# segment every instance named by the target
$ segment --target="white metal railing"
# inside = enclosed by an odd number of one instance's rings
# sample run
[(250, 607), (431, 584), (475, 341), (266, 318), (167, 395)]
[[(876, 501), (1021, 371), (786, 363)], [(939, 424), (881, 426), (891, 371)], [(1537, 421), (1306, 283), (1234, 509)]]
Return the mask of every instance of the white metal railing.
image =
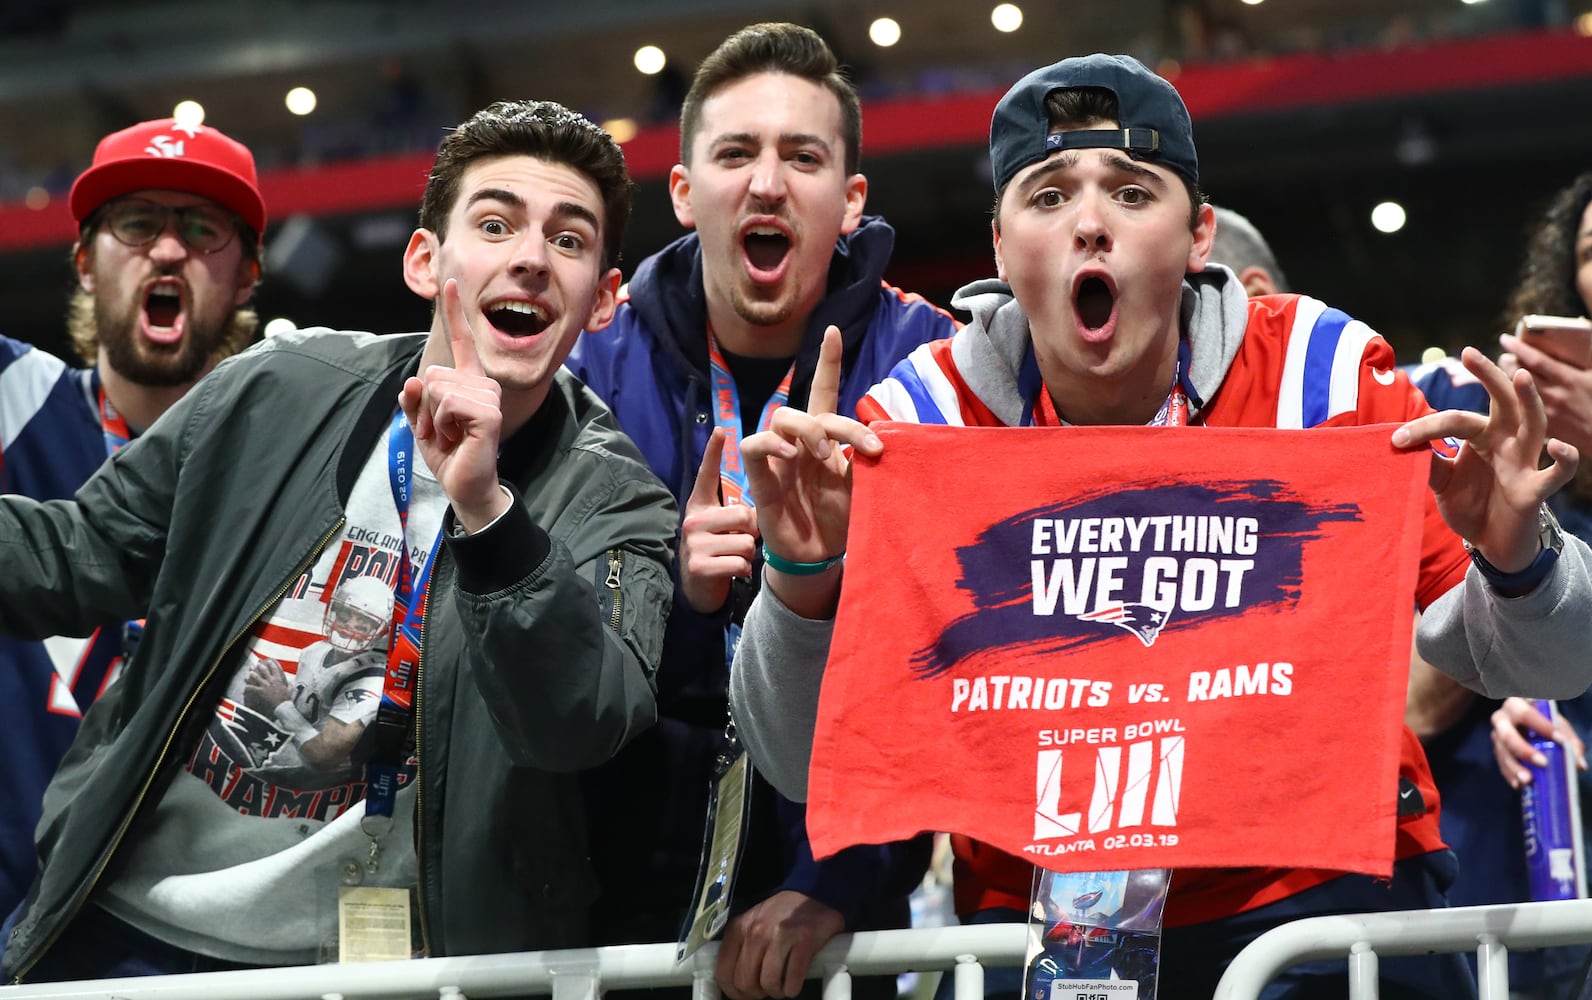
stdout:
[[(595, 1000), (606, 989), (693, 985), (696, 1000), (717, 1000), (719, 993), (713, 974), (718, 945), (710, 942), (684, 963), (676, 965), (673, 943), (340, 965), (325, 965), (94, 981), (0, 987), (0, 1000), (269, 1000), (405, 1000), (422, 997), (449, 1000), (550, 994), (556, 1000)], [(824, 978), (824, 1000), (850, 1000), (852, 975), (877, 975), (954, 968), (958, 1000), (983, 1000), (983, 966), (1021, 966), (1025, 959), (1029, 932), (1024, 924), (1007, 924), (867, 932), (838, 936), (813, 959), (811, 975)]]
[[(685, 963), (676, 965), (672, 943), (359, 964), (291, 967), (277, 969), (0, 987), (0, 1000), (415, 1000), (469, 1000), (505, 996), (550, 995), (556, 1000), (595, 1000), (606, 989), (693, 985), (696, 1000), (719, 1000), (713, 973), (718, 945), (711, 942)], [(1312, 917), (1273, 928), (1241, 951), (1219, 982), (1214, 1000), (1252, 1000), (1281, 971), (1300, 962), (1343, 957), (1349, 963), (1350, 1000), (1376, 1000), (1378, 956), (1478, 951), (1480, 1000), (1507, 1000), (1508, 950), (1592, 942), (1592, 900)], [(1021, 966), (1029, 944), (1028, 927), (1020, 923), (856, 933), (837, 937), (816, 955), (809, 974), (824, 979), (824, 1000), (850, 1000), (852, 976), (953, 969), (957, 1000), (983, 1000), (983, 966)]]
[(1479, 1000), (1508, 1000), (1508, 949), (1592, 943), (1592, 900), (1563, 901), (1315, 917), (1295, 921), (1267, 931), (1239, 953), (1218, 984), (1215, 1000), (1254, 1000), (1269, 981), (1285, 968), (1305, 961), (1346, 957), (1349, 963), (1349, 1000), (1376, 1000), (1378, 956), (1463, 952), (1475, 949), (1478, 956)]

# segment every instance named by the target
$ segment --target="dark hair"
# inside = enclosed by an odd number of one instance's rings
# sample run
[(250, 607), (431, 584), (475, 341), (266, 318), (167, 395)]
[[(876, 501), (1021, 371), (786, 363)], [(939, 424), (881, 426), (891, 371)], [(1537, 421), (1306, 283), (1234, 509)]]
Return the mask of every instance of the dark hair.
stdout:
[(1583, 300), (1576, 286), (1577, 261), (1575, 250), (1583, 216), (1592, 200), (1592, 172), (1582, 174), (1555, 196), (1531, 234), (1517, 284), (1508, 302), (1503, 324), (1506, 329), (1512, 329), (1522, 315), (1539, 314), (1575, 317), (1592, 315), (1592, 307)]
[(516, 155), (526, 155), (572, 168), (588, 176), (598, 188), (605, 210), (603, 229), (604, 268), (618, 264), (622, 239), (630, 212), (632, 187), (621, 149), (608, 133), (582, 116), (552, 101), (501, 101), (482, 109), (447, 135), (441, 143), (421, 203), (419, 225), (445, 240), (448, 218), (458, 196), (461, 176), (469, 166), (481, 160)]
[(857, 172), (860, 160), (861, 132), (861, 109), (856, 90), (840, 69), (837, 58), (822, 37), (805, 26), (782, 22), (756, 24), (740, 29), (722, 42), (698, 67), (681, 109), (681, 162), (690, 166), (693, 141), (700, 126), (702, 104), (718, 90), (747, 77), (762, 73), (785, 73), (824, 86), (838, 99), (842, 115), (842, 132), (845, 145), (844, 169), (848, 176)]
[[(1111, 90), (1099, 87), (1076, 87), (1056, 90), (1047, 95), (1045, 101), (1050, 127), (1054, 129), (1080, 129), (1106, 122), (1116, 122), (1121, 119), (1117, 97)], [(1191, 230), (1197, 227), (1199, 220), (1199, 210), (1206, 200), (1196, 183), (1176, 171), (1172, 171), (1182, 183), (1190, 200), (1189, 226)], [(997, 227), (999, 223), (999, 209), (1005, 190), (1004, 186), (996, 195), (992, 211)]]

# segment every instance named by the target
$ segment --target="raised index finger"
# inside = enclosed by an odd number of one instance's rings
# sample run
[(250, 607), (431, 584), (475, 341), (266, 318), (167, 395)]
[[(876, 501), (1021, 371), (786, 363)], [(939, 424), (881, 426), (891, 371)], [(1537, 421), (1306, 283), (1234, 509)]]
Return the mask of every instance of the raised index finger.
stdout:
[(474, 343), (472, 329), (464, 313), (456, 279), (449, 278), (443, 286), (443, 315), (450, 341), (454, 369), (464, 374), (481, 376), (485, 374)]
[(720, 506), (719, 486), (722, 455), (726, 431), (722, 428), (715, 428), (705, 449), (704, 455), (691, 493), (687, 501), (687, 507), (712, 506)]
[(810, 393), (807, 412), (816, 415), (837, 413), (841, 377), (842, 339), (838, 327), (831, 325), (825, 331)]

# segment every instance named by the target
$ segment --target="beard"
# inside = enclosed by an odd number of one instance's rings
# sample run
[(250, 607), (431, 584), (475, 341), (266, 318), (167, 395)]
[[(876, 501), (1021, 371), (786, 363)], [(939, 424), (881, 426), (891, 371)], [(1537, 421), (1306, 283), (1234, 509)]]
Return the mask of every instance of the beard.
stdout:
[(201, 317), (190, 310), (185, 316), (186, 329), (181, 340), (172, 344), (157, 344), (142, 337), (139, 332), (142, 309), (142, 300), (119, 304), (99, 295), (93, 298), (93, 316), (99, 344), (111, 368), (133, 383), (154, 387), (182, 386), (194, 382), (227, 338), (233, 322), (233, 310), (218, 317)]
[(797, 306), (796, 295), (787, 290), (773, 300), (755, 298), (742, 289), (733, 286), (730, 290), (730, 304), (735, 313), (749, 325), (766, 327), (782, 325), (794, 315)]

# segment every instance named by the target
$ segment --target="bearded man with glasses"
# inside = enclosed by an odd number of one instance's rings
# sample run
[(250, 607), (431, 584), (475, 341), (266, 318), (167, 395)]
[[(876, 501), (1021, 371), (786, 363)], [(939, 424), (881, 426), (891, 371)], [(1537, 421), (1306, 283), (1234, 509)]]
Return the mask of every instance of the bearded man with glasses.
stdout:
[[(0, 493), (21, 494), (40, 501), (69, 498), (110, 453), (148, 427), (222, 359), (243, 349), (254, 337), (258, 317), (246, 307), (260, 273), (259, 256), (266, 215), (250, 150), (212, 127), (183, 125), (168, 118), (136, 125), (102, 138), (90, 167), (74, 183), (68, 204), (80, 233), (71, 255), (78, 281), (69, 306), (68, 330), (86, 368), (78, 368), (24, 343), (0, 336)], [(0, 917), (15, 907), (31, 884), (36, 863), (33, 837), (44, 789), (91, 702), (112, 682), (140, 633), (140, 623), (106, 622), (90, 637), (31, 642), (0, 638), (0, 759), (7, 763), (0, 781)]]

